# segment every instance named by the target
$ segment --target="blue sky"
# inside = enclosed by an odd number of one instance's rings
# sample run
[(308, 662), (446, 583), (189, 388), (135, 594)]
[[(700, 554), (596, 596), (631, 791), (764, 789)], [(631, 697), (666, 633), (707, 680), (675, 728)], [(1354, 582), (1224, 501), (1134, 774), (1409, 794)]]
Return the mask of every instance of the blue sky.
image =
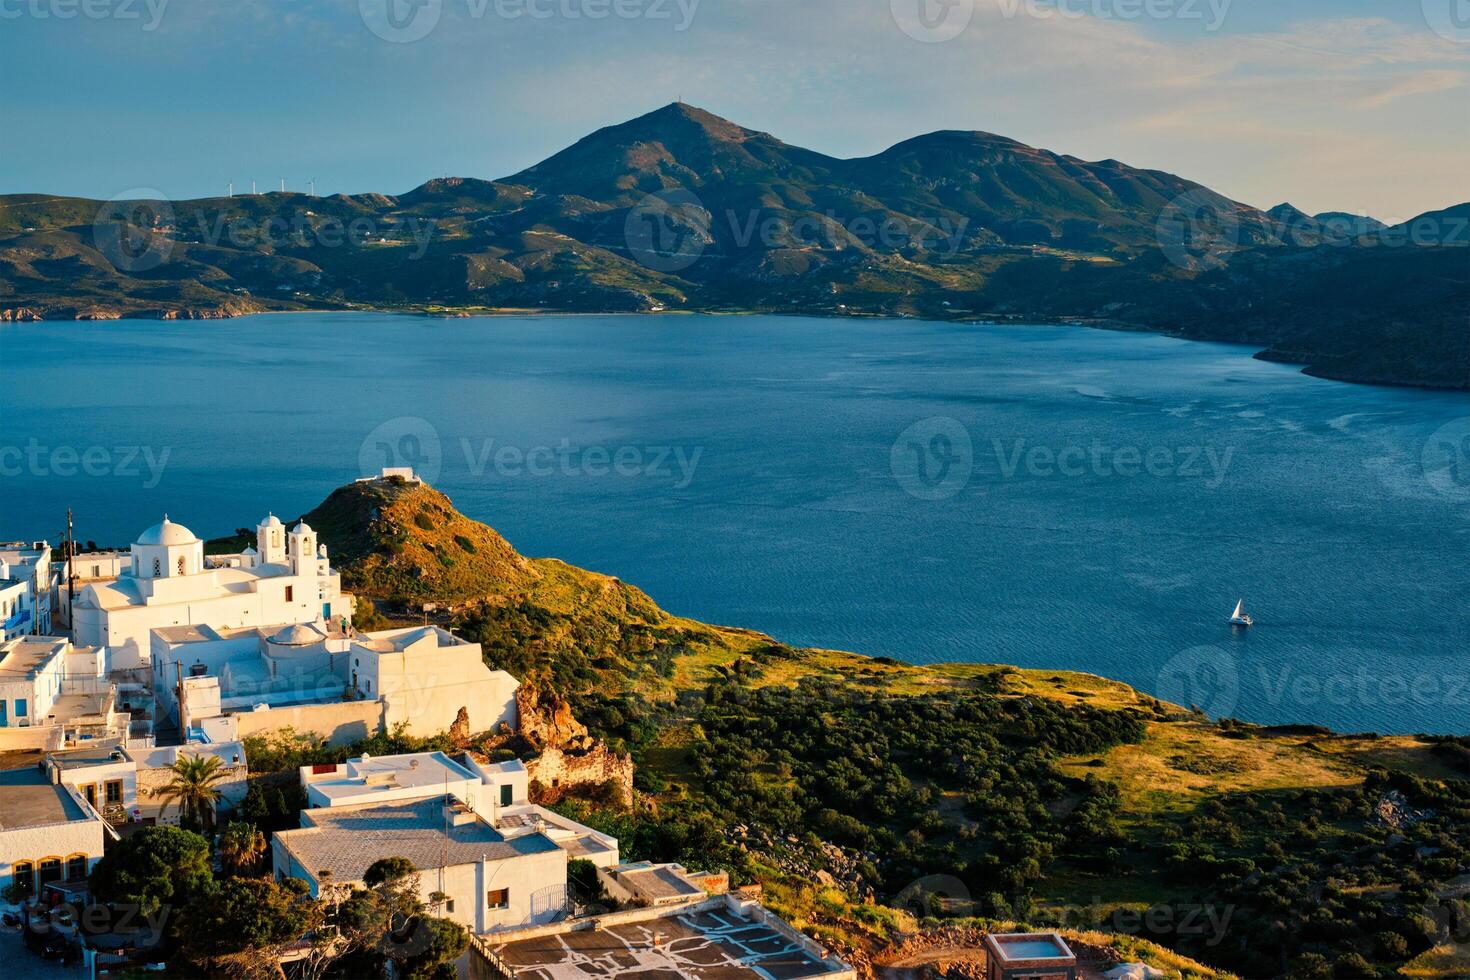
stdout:
[(1470, 0), (554, 0), (0, 0), (0, 190), (108, 197), (159, 192), (174, 199), (222, 193), (227, 185), (302, 188), (314, 177), (318, 192), (406, 191), (434, 175), (504, 177), (600, 127), (680, 99), (800, 145), (842, 156), (872, 153), (909, 136), (940, 128), (983, 129), (1088, 159), (1108, 158), (1179, 173), (1258, 207), (1287, 200), (1309, 211), (1342, 210), (1398, 219), (1470, 198)]

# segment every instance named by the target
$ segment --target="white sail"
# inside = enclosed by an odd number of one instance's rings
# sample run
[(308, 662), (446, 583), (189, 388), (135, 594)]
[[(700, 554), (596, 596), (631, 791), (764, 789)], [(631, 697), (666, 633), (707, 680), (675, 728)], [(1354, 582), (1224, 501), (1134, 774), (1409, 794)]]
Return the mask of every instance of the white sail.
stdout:
[(1239, 599), (1231, 618), (1237, 619), (1241, 618), (1243, 611), (1243, 599)]

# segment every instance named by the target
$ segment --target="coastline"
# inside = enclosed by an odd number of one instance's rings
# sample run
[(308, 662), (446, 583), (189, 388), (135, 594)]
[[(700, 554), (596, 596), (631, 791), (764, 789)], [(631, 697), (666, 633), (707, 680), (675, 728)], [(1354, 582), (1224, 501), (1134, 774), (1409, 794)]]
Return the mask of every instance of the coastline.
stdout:
[(26, 308), (0, 309), (0, 325), (15, 323), (106, 322), (117, 320), (226, 320), (266, 314), (382, 314), (442, 319), (622, 316), (797, 316), (838, 320), (863, 319), (948, 323), (1070, 326), (1119, 332), (1154, 334), (1192, 342), (1227, 343), (1254, 349), (1253, 359), (1296, 367), (1306, 376), (1348, 384), (1447, 392), (1470, 391), (1470, 377), (1460, 386), (1374, 374), (1335, 371), (1304, 352), (1282, 352), (1250, 342), (1197, 337), (1176, 329), (1164, 329), (1122, 320), (1071, 316), (1007, 314), (988, 316), (921, 317), (861, 312), (839, 312), (829, 309), (807, 310), (743, 308), (699, 308), (624, 310), (566, 310), (549, 308), (408, 306), (404, 307), (355, 306), (348, 308), (339, 307), (231, 310), (159, 310), (105, 311), (112, 315), (57, 317), (44, 317)]

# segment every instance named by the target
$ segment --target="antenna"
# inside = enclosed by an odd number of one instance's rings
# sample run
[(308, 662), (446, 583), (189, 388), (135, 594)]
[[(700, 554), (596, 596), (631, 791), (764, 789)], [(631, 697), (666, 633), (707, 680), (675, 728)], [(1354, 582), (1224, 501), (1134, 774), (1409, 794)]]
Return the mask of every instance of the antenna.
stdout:
[(227, 196), (231, 198), (233, 197), (233, 181), (228, 181), (228, 189)]
[(67, 511), (67, 519), (66, 550), (68, 559), (67, 566), (67, 611), (68, 629), (72, 630), (75, 637), (73, 613), (74, 576), (75, 558), (75, 546), (73, 516), (70, 507)]
[(252, 180), (251, 185), (251, 192), (253, 196), (258, 194), (257, 186), (257, 182), (254, 180)]
[(280, 189), (283, 194), (286, 189), (286, 185), (285, 178), (281, 176), (280, 181)]

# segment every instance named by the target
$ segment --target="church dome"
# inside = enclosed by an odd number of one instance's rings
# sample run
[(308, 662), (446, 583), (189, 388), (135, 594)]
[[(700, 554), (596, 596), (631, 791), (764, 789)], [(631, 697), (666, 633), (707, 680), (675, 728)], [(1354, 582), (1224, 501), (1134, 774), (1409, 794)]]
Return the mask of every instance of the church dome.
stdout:
[(292, 530), (292, 533), (297, 535), (313, 533), (311, 527), (301, 520)]
[(268, 528), (281, 527), (282, 523), (272, 512), (267, 517), (261, 521), (258, 527), (263, 528)]
[(303, 624), (293, 624), (281, 630), (269, 638), (268, 642), (277, 646), (307, 646), (318, 642), (323, 638), (320, 633)]
[(182, 545), (198, 543), (198, 539), (187, 527), (170, 521), (166, 514), (162, 522), (144, 531), (135, 543), (146, 546), (161, 546)]

